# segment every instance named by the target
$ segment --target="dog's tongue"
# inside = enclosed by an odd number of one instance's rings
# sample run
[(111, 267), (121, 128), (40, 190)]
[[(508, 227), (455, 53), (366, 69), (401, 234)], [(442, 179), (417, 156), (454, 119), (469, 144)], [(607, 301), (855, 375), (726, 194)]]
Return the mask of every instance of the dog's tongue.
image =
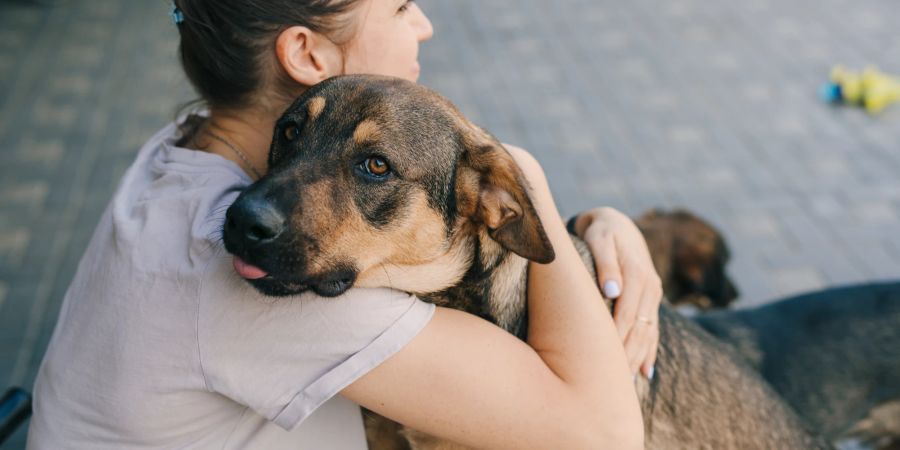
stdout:
[(233, 261), (233, 265), (236, 272), (242, 277), (250, 280), (262, 278), (268, 275), (268, 273), (257, 267), (249, 264), (237, 256), (234, 256)]

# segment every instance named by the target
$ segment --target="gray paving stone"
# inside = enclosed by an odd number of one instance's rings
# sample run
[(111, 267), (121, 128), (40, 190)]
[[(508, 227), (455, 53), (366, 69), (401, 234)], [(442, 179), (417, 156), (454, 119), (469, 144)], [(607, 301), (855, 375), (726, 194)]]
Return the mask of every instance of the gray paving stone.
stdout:
[(100, 64), (104, 56), (103, 49), (87, 44), (81, 44), (77, 45), (69, 45), (62, 47), (59, 56), (62, 61), (76, 69), (85, 70), (95, 68)]
[(743, 213), (739, 212), (731, 219), (731, 229), (745, 237), (750, 238), (770, 238), (778, 238), (782, 232), (777, 220), (773, 219), (772, 215), (764, 212), (756, 213)]
[(892, 204), (881, 201), (879, 202), (870, 202), (854, 205), (850, 212), (850, 216), (861, 223), (876, 224), (886, 224), (898, 227), (898, 232), (900, 232), (900, 217), (897, 210)]
[(736, 302), (735, 307), (740, 308), (745, 308), (757, 306), (764, 304), (774, 298), (776, 294), (773, 288), (773, 283), (770, 275), (757, 264), (753, 262), (752, 258), (746, 258), (746, 253), (740, 258), (734, 258), (730, 265), (728, 273), (735, 283), (740, 295), (740, 300)]
[(873, 279), (882, 280), (893, 280), (900, 277), (900, 270), (898, 270), (896, 263), (897, 260), (896, 255), (892, 255), (889, 251), (894, 250), (892, 246), (888, 246), (885, 242), (875, 242), (871, 244), (864, 244), (855, 246), (854, 250), (860, 255), (863, 260), (863, 264), (867, 267), (867, 275)]
[(31, 235), (28, 229), (22, 228), (13, 228), (11, 229), (5, 229), (0, 232), (0, 263), (5, 265), (16, 266), (20, 264), (29, 243)]
[(91, 90), (93, 86), (91, 79), (84, 73), (73, 72), (58, 75), (50, 80), (49, 85), (55, 95), (64, 94), (82, 96), (87, 95)]
[(26, 182), (12, 186), (6, 186), (0, 194), (0, 208), (4, 208), (8, 209), (15, 208), (23, 210), (40, 209), (43, 204), (49, 190), (49, 186), (47, 182), (34, 180), (36, 181)]
[(47, 138), (34, 135), (30, 135), (22, 139), (17, 147), (16, 158), (19, 162), (39, 164), (49, 170), (53, 170), (62, 158), (65, 150), (63, 139), (55, 138)]
[(786, 296), (797, 293), (820, 289), (826, 287), (826, 281), (818, 269), (812, 266), (799, 267), (778, 269), (772, 272), (777, 296)]
[(64, 129), (70, 129), (74, 124), (80, 112), (72, 105), (60, 104), (47, 99), (38, 99), (32, 108), (31, 120), (35, 125), (43, 127), (56, 127)]

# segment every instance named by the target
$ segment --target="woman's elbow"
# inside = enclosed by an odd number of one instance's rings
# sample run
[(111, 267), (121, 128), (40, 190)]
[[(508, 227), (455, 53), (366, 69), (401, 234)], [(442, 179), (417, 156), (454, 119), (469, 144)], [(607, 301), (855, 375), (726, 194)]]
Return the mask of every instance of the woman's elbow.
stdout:
[(644, 431), (643, 422), (640, 416), (635, 417), (619, 416), (612, 420), (607, 416), (596, 415), (588, 420), (582, 426), (581, 434), (583, 445), (578, 448), (604, 448), (644, 450)]
[(612, 448), (634, 450), (643, 450), (645, 446), (643, 428), (641, 424), (641, 426), (626, 430), (621, 430), (609, 440), (607, 442), (613, 445), (608, 445), (604, 448)]

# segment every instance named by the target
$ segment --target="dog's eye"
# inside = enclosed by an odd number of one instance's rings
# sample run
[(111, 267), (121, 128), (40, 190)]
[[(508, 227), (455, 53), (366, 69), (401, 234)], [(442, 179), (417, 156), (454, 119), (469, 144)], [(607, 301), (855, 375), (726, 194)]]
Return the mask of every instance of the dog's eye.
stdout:
[(369, 173), (375, 175), (382, 176), (389, 171), (389, 166), (383, 159), (375, 157), (376, 158), (370, 158), (366, 160), (366, 165)]
[(292, 141), (296, 139), (299, 133), (298, 128), (296, 124), (290, 124), (285, 127), (283, 131), (284, 138), (288, 141)]
[(374, 156), (366, 159), (361, 162), (358, 167), (364, 174), (374, 178), (381, 179), (386, 177), (391, 171), (390, 167), (386, 160), (380, 157)]

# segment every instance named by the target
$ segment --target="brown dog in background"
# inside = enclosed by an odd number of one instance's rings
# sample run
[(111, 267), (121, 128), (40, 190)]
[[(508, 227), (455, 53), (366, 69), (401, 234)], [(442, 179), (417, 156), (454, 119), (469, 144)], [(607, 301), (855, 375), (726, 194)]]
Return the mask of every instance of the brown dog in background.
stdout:
[(726, 273), (726, 266), (730, 257), (730, 252), (721, 233), (708, 222), (691, 212), (679, 209), (668, 211), (654, 209), (643, 214), (635, 222), (645, 238), (656, 270), (662, 282), (665, 295), (671, 304), (676, 306), (691, 305), (701, 310), (719, 309), (729, 306), (738, 296), (738, 291)]

